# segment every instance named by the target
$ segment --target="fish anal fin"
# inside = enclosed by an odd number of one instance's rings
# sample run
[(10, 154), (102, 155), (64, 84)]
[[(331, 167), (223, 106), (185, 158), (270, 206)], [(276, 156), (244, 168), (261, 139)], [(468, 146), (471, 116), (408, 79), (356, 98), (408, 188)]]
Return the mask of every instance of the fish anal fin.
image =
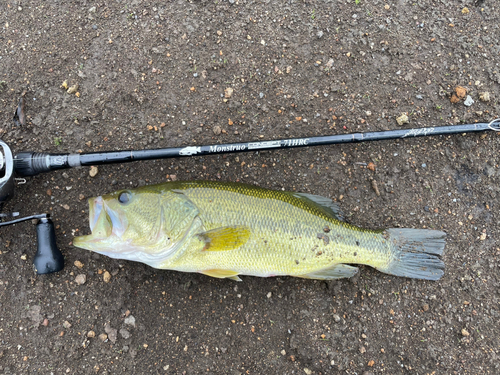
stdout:
[(358, 272), (358, 268), (351, 266), (343, 264), (334, 264), (336, 265), (326, 268), (322, 269), (306, 274), (297, 276), (297, 277), (312, 279), (327, 280), (331, 280), (343, 278), (349, 278), (353, 276)]
[(203, 247), (203, 251), (227, 251), (237, 249), (248, 241), (251, 232), (249, 228), (244, 226), (232, 226), (228, 227), (217, 228), (197, 235), (199, 239), (205, 242), (205, 246)]
[(228, 278), (237, 281), (242, 281), (238, 276), (238, 272), (233, 271), (229, 270), (216, 269), (213, 269), (209, 270), (201, 271), (201, 273), (206, 275), (209, 276), (217, 278)]

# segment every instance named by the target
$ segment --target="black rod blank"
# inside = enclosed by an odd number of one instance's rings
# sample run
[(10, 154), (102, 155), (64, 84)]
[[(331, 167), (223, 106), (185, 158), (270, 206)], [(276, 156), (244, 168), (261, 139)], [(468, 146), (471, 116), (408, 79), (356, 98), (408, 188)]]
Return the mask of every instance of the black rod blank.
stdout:
[(249, 142), (180, 147), (159, 149), (116, 151), (67, 154), (54, 154), (30, 152), (21, 152), (15, 155), (14, 162), (14, 168), (17, 176), (33, 176), (43, 172), (82, 166), (101, 165), (137, 161), (190, 156), (194, 156), (266, 150), (316, 146), (349, 143), (354, 143), (381, 140), (399, 139), (428, 136), (448, 135), (475, 132), (480, 132), (488, 130), (500, 131), (500, 118), (488, 123), (481, 123), (422, 128), (359, 133), (342, 134), (336, 135)]

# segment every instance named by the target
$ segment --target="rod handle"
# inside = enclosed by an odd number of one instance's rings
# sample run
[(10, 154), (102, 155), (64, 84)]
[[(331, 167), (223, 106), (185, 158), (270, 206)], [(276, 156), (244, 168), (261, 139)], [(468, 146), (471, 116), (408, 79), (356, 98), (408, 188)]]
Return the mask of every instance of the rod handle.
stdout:
[(48, 172), (59, 169), (69, 168), (68, 158), (68, 154), (60, 154), (56, 155), (52, 154), (26, 151), (28, 152), (21, 152), (16, 154), (14, 158), (14, 168), (17, 175), (21, 177), (25, 177), (38, 175), (40, 173)]

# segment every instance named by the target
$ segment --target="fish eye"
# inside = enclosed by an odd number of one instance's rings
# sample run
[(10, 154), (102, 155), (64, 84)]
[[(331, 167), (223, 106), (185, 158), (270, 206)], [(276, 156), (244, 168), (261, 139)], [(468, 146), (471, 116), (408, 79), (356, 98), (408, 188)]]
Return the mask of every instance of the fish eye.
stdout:
[(122, 204), (126, 204), (130, 201), (131, 197), (131, 196), (130, 192), (126, 191), (124, 191), (120, 193), (118, 197), (118, 201)]

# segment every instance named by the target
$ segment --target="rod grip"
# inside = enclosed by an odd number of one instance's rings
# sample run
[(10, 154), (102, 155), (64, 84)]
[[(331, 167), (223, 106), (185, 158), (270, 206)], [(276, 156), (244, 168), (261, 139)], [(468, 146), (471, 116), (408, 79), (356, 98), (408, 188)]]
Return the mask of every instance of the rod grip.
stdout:
[(62, 154), (56, 155), (52, 154), (33, 152), (20, 152), (14, 156), (14, 168), (17, 175), (21, 177), (25, 177), (38, 175), (40, 173), (48, 172), (59, 169), (69, 168), (68, 159), (68, 154)]

